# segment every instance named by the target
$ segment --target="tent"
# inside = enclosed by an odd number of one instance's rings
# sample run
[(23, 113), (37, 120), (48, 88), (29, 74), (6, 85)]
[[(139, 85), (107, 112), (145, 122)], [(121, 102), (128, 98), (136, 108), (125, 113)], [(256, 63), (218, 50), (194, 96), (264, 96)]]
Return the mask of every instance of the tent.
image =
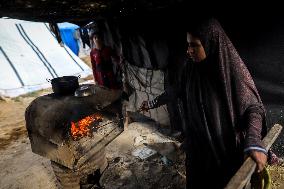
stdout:
[(60, 46), (46, 23), (32, 22), (6, 18), (0, 18), (0, 29), (1, 27), (0, 36), (0, 96), (14, 97), (34, 91), (49, 87), (52, 85), (46, 80), (67, 75), (72, 75), (86, 77), (92, 73), (91, 69), (66, 46)]
[(61, 38), (64, 44), (68, 46), (73, 52), (75, 54), (81, 58), (83, 58), (90, 55), (90, 51), (91, 51), (89, 39), (88, 32), (89, 32), (88, 29), (84, 28), (81, 28), (77, 25), (71, 23), (65, 22), (63, 23), (58, 23), (58, 26)]
[(80, 27), (76, 25), (71, 23), (65, 22), (63, 23), (59, 23), (58, 26), (62, 40), (64, 43), (65, 44), (72, 50), (74, 54), (78, 55), (79, 51), (79, 48), (77, 40), (74, 36), (75, 30), (79, 28)]

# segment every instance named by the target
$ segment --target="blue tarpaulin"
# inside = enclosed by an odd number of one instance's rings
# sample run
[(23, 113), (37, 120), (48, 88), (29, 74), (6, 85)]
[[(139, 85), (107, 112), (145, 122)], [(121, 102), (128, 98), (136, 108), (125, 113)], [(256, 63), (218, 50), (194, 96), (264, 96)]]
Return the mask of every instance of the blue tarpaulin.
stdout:
[(79, 48), (78, 43), (76, 38), (75, 40), (74, 34), (75, 30), (79, 28), (80, 27), (76, 25), (71, 23), (65, 22), (63, 23), (59, 23), (58, 25), (61, 37), (63, 42), (72, 50), (74, 54), (78, 55), (79, 51)]

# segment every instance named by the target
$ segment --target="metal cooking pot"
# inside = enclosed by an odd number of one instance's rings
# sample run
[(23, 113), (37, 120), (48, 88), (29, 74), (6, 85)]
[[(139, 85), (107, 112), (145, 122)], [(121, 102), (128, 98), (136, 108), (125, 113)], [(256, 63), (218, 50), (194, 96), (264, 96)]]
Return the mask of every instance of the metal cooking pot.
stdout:
[(91, 84), (84, 84), (80, 86), (75, 92), (75, 96), (78, 97), (83, 97), (90, 96), (95, 94), (95, 85)]
[(79, 86), (79, 83), (78, 78), (80, 78), (80, 74), (79, 76), (67, 76), (59, 77), (49, 80), (51, 79), (47, 79), (48, 82), (51, 82), (52, 88), (54, 93), (60, 95), (74, 95), (74, 93)]

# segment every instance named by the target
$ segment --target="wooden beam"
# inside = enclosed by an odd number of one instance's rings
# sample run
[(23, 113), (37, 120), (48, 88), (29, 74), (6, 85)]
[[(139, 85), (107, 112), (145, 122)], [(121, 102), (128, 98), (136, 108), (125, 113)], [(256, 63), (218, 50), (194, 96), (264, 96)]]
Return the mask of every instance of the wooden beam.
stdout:
[[(233, 177), (231, 179), (225, 188), (226, 189), (243, 189), (244, 187), (251, 177), (251, 176), (255, 170), (256, 166), (256, 164), (253, 159), (249, 157), (250, 158), (247, 158), (243, 164)], [(265, 149), (268, 151), (276, 139), (279, 135), (282, 129), (282, 126), (278, 124), (275, 124), (270, 130), (263, 140), (262, 139)]]

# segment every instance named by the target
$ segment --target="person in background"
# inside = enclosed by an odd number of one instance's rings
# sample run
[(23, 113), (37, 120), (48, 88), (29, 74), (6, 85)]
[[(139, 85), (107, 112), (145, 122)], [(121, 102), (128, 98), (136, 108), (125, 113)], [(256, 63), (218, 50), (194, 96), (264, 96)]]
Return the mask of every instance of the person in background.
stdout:
[(256, 172), (261, 172), (267, 161), (267, 153), (262, 144), (261, 140), (267, 131), (265, 117), (265, 110), (257, 89), (249, 72), (230, 40), (225, 33), (218, 21), (214, 19), (210, 19), (200, 23), (187, 33), (187, 38), (188, 46), (187, 53), (189, 61), (183, 70), (182, 78), (179, 86), (167, 88), (163, 94), (150, 101), (144, 101), (141, 105), (141, 110), (147, 110), (158, 107), (174, 99), (179, 99), (179, 111), (183, 119), (183, 127), (186, 139), (184, 144), (187, 158), (186, 162), (187, 178), (187, 188), (192, 189), (204, 188), (217, 189), (224, 188), (232, 176), (233, 176), (244, 161), (245, 156), (250, 156), (257, 163)]
[(89, 38), (88, 29), (86, 28), (79, 28), (79, 32), (81, 40), (82, 40), (83, 48), (86, 48), (86, 44), (88, 47), (91, 47)]
[(119, 57), (112, 48), (105, 45), (104, 42), (103, 38), (103, 34), (98, 32), (94, 32), (91, 37), (92, 40), (94, 44), (93, 48), (90, 53), (91, 60), (94, 78), (95, 81), (97, 85), (105, 87), (111, 89), (121, 89), (122, 85), (122, 82), (117, 80), (117, 74), (120, 73), (120, 59)]

